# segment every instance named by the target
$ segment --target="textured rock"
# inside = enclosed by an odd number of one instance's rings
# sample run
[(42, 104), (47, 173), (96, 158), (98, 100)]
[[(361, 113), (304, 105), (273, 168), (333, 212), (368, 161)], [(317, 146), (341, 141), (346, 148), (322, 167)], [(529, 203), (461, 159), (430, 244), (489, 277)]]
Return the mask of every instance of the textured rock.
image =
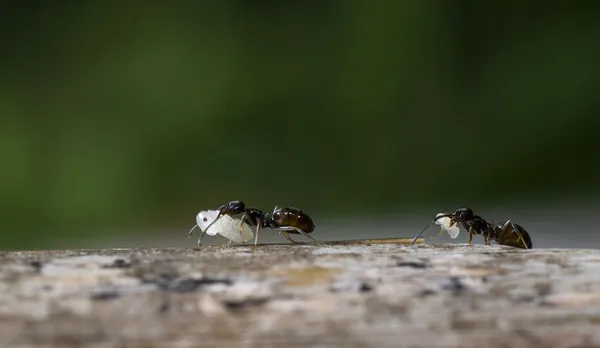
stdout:
[(283, 347), (299, 345), (353, 347), (583, 347), (600, 346), (600, 252), (595, 250), (553, 249), (519, 250), (505, 247), (476, 245), (423, 245), (415, 246), (376, 244), (370, 245), (284, 245), (220, 247), (205, 247), (201, 249), (125, 249), (13, 252), (0, 252), (0, 347), (187, 347), (200, 346), (253, 347)]

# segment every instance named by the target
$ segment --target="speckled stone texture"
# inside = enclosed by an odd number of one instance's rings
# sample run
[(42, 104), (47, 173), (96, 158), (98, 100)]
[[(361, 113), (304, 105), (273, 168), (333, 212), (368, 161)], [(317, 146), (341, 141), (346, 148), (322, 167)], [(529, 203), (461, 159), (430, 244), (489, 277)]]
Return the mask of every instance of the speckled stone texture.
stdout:
[(205, 247), (201, 249), (123, 249), (11, 252), (0, 252), (0, 347), (287, 347), (298, 346), (345, 347), (600, 347), (600, 252), (595, 250), (553, 249), (518, 250), (506, 247), (475, 245), (286, 245), (219, 247)]

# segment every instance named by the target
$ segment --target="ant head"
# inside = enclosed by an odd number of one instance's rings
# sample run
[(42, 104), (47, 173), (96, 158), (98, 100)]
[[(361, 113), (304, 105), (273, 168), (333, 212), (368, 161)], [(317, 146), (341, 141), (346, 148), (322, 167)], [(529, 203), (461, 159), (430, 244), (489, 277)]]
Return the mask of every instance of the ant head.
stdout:
[(467, 208), (458, 208), (452, 213), (453, 219), (459, 222), (464, 222), (473, 219), (474, 214), (473, 213), (471, 209)]
[(243, 201), (235, 200), (236, 201), (232, 201), (226, 204), (225, 206), (231, 209), (244, 209), (245, 207), (245, 205)]
[[(450, 213), (439, 213), (427, 227), (426, 227), (413, 238), (411, 245), (415, 243), (418, 238), (431, 226), (436, 223), (439, 224), (443, 224), (443, 228), (447, 230), (452, 238), (456, 238), (458, 234), (458, 229), (451, 227), (457, 222), (466, 222), (473, 219), (474, 215), (471, 209), (467, 208), (457, 208), (454, 212)], [(439, 220), (445, 218), (449, 218), (449, 221), (445, 222)]]
[(246, 209), (244, 202), (240, 201), (232, 201), (220, 207), (219, 206), (220, 215), (226, 214), (229, 215), (235, 215), (242, 214)]

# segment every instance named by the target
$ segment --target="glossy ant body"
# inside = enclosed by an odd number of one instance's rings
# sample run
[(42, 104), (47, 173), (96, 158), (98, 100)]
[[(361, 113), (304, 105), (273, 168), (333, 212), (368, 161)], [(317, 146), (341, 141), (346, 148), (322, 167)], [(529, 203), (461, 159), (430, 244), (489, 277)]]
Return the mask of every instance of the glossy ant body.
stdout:
[(232, 201), (219, 207), (219, 213), (215, 221), (225, 214), (234, 217), (241, 215), (240, 221), (240, 233), (244, 223), (250, 226), (256, 226), (255, 246), (257, 244), (261, 228), (267, 228), (274, 229), (282, 233), (284, 237), (293, 243), (298, 243), (291, 239), (289, 234), (301, 234), (311, 239), (315, 242), (319, 242), (315, 238), (309, 235), (315, 228), (315, 224), (308, 214), (299, 209), (292, 207), (275, 207), (272, 216), (265, 212), (256, 208), (247, 208), (244, 202), (240, 201)]
[[(316, 227), (313, 221), (308, 214), (298, 208), (290, 207), (284, 207), (278, 208), (277, 205), (274, 209), (272, 216), (272, 220), (276, 227), (275, 229), (282, 233), (286, 239), (293, 243), (297, 243), (289, 237), (289, 233), (296, 234), (301, 234), (308, 238), (312, 239), (315, 242), (319, 242), (308, 233), (312, 233)], [(258, 229), (257, 231), (257, 238), (258, 236)]]
[(474, 234), (481, 235), (485, 238), (486, 245), (490, 245), (492, 240), (501, 245), (509, 246), (526, 249), (532, 249), (532, 244), (531, 237), (523, 227), (509, 220), (500, 223), (494, 224), (488, 222), (479, 216), (475, 215), (471, 209), (467, 208), (459, 208), (451, 213), (438, 214), (434, 220), (413, 239), (412, 244), (433, 224), (439, 219), (444, 218), (450, 218), (450, 226), (457, 223), (469, 232), (468, 244), (472, 244), (472, 238)]

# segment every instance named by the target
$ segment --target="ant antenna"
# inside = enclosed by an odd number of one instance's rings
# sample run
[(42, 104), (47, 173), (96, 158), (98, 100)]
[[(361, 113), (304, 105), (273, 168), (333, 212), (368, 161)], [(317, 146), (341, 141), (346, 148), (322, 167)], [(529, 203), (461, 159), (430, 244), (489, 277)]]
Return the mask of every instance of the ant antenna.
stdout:
[[(221, 210), (220, 208), (219, 213), (215, 219), (210, 223), (208, 225), (205, 229), (204, 231), (208, 231), (209, 228), (218, 220), (222, 217), (222, 208)], [(243, 222), (243, 219), (242, 220)]]
[(196, 227), (199, 227), (196, 225), (195, 224), (191, 230), (190, 230), (188, 234), (188, 238), (191, 238), (193, 231)]
[(430, 227), (435, 223), (435, 220), (433, 220), (430, 224), (426, 226), (423, 230), (414, 237), (411, 243), (411, 245), (415, 245), (414, 244), (419, 237)]
[(452, 216), (452, 213), (445, 213), (447, 214), (442, 214), (437, 216), (432, 220), (430, 224), (425, 227), (421, 232), (414, 237), (410, 245), (414, 245), (414, 244), (419, 237), (430, 227), (439, 219), (444, 217), (448, 217)]

